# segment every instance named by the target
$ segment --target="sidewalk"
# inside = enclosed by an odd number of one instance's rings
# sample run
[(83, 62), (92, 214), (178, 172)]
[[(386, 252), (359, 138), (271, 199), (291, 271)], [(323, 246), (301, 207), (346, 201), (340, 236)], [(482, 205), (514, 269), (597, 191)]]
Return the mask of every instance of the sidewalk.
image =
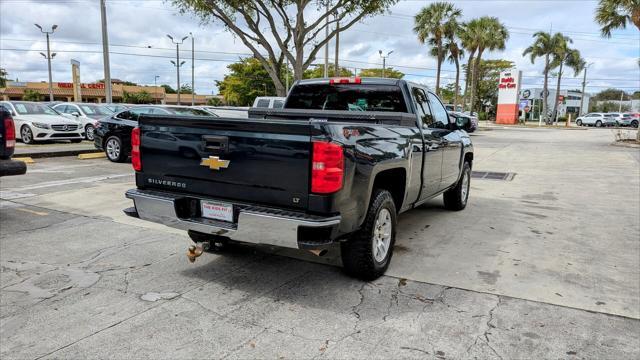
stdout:
[(34, 144), (28, 145), (18, 142), (16, 145), (14, 156), (18, 157), (45, 158), (48, 157), (75, 156), (82, 153), (89, 153), (100, 152), (100, 150), (96, 149), (93, 142), (88, 141), (84, 141), (76, 144), (72, 143), (54, 143)]

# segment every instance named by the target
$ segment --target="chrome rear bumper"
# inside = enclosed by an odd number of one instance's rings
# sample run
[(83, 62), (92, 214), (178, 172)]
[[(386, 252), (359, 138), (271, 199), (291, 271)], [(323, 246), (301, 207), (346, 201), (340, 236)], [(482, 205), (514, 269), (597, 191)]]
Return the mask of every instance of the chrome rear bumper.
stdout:
[(237, 223), (230, 223), (198, 217), (187, 218), (179, 217), (176, 208), (176, 200), (192, 196), (154, 191), (131, 189), (126, 192), (126, 197), (134, 201), (135, 211), (125, 210), (125, 214), (145, 220), (184, 230), (191, 230), (203, 233), (227, 237), (233, 240), (257, 244), (265, 244), (296, 249), (300, 248), (298, 241), (299, 227), (314, 228), (336, 227), (340, 222), (340, 216), (326, 217), (305, 216), (304, 214), (279, 211), (271, 211), (266, 208), (251, 207), (238, 209)]

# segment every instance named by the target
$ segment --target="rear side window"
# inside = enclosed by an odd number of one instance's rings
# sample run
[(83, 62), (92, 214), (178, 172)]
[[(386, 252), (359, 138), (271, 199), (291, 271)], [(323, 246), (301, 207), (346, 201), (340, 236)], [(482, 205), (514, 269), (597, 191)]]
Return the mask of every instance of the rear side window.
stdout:
[(267, 99), (259, 99), (256, 105), (256, 107), (261, 108), (268, 108), (269, 106), (269, 100)]
[(284, 104), (285, 103), (281, 100), (274, 100), (273, 107), (275, 109), (283, 108)]
[(407, 112), (406, 106), (400, 86), (390, 85), (345, 84), (338, 85), (318, 84), (309, 84), (307, 85), (299, 85), (293, 88), (287, 100), (286, 108), (299, 109), (326, 110), (365, 111), (400, 112)]

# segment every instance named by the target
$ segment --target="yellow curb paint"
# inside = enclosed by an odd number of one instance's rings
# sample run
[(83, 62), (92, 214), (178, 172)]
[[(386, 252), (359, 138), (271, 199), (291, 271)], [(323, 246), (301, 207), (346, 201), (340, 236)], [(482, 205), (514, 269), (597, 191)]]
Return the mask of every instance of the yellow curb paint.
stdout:
[(33, 164), (36, 162), (30, 157), (13, 157), (12, 160), (16, 160), (24, 162), (27, 164)]
[(82, 160), (91, 159), (105, 158), (106, 156), (107, 155), (103, 152), (98, 152), (100, 153), (86, 153), (80, 154), (78, 155), (78, 159)]
[(46, 212), (40, 212), (24, 208), (16, 208), (16, 210), (33, 214), (41, 216), (45, 216), (50, 215)]

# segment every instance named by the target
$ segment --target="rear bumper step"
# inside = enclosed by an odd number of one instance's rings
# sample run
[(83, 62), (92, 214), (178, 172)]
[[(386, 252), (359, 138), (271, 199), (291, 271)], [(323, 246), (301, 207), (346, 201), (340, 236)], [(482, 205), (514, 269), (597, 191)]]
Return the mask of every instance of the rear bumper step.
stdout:
[[(126, 197), (134, 201), (135, 208), (128, 208), (124, 210), (125, 214), (145, 220), (184, 230), (190, 230), (202, 233), (227, 237), (233, 240), (257, 244), (264, 244), (297, 249), (307, 249), (311, 246), (302, 239), (299, 239), (301, 234), (312, 232), (322, 232), (330, 236), (332, 230), (338, 226), (341, 220), (340, 216), (326, 217), (310, 216), (298, 212), (282, 211), (254, 206), (248, 207), (239, 207), (237, 219), (237, 223), (230, 223), (197, 217), (188, 218), (178, 217), (176, 202), (189, 196), (164, 192), (131, 189), (126, 192)], [(327, 245), (333, 239), (328, 238), (321, 242)]]

